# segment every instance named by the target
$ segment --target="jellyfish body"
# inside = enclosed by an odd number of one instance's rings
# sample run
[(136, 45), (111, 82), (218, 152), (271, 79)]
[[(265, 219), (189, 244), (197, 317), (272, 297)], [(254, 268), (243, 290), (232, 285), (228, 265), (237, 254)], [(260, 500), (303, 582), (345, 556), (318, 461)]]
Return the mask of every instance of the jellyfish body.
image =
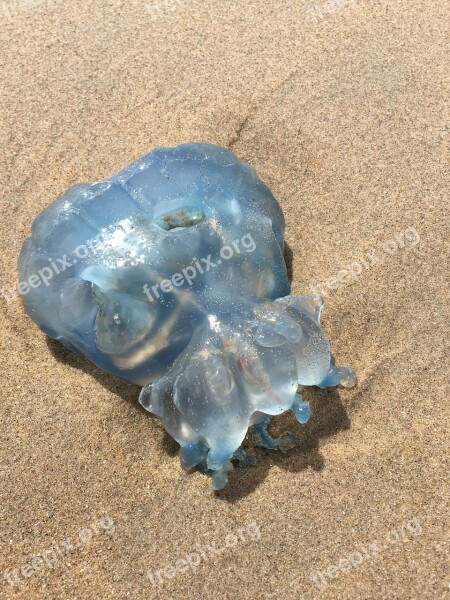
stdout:
[(73, 186), (33, 221), (32, 236), (25, 241), (18, 264), (25, 309), (45, 333), (85, 356), (106, 371), (144, 386), (140, 396), (141, 405), (157, 416), (180, 445), (180, 458), (185, 469), (198, 465), (212, 473), (214, 490), (225, 486), (232, 459), (242, 457), (241, 444), (251, 425), (261, 446), (280, 447), (281, 442), (272, 439), (266, 430), (270, 418), (291, 408), (301, 424), (307, 421), (310, 409), (297, 392), (298, 385), (354, 385), (355, 377), (351, 368), (337, 368), (319, 324), (322, 300), (319, 296), (291, 297), (283, 254), (284, 217), (277, 201), (253, 168), (222, 148), (207, 144), (192, 144), (154, 150), (105, 182)]

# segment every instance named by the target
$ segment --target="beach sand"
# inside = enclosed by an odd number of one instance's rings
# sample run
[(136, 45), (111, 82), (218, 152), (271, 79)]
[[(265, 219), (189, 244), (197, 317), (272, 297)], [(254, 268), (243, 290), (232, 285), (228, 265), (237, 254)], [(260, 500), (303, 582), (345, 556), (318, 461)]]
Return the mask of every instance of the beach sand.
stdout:
[[(227, 599), (422, 599), (448, 597), (448, 371), (447, 367), (449, 194), (449, 4), (432, 0), (340, 0), (324, 2), (253, 0), (229, 2), (189, 0), (112, 1), (8, 0), (0, 4), (1, 134), (1, 345), (2, 440), (0, 598), (28, 599), (222, 598)], [(311, 422), (301, 428), (288, 413), (275, 420), (272, 432), (292, 431), (301, 437), (300, 445), (286, 454), (256, 450), (257, 465), (245, 474), (236, 470), (224, 492), (211, 493), (207, 476), (181, 471), (175, 444), (157, 421), (137, 405), (138, 387), (111, 377), (46, 337), (24, 313), (16, 286), (16, 259), (34, 217), (73, 183), (103, 179), (157, 146), (172, 146), (189, 140), (222, 144), (255, 167), (281, 203), (286, 219), (287, 254), (294, 294), (308, 294), (321, 283), (325, 298), (323, 325), (339, 364), (354, 366), (360, 381), (355, 389), (304, 391), (313, 408)], [(354, 270), (352, 279), (341, 271)]]

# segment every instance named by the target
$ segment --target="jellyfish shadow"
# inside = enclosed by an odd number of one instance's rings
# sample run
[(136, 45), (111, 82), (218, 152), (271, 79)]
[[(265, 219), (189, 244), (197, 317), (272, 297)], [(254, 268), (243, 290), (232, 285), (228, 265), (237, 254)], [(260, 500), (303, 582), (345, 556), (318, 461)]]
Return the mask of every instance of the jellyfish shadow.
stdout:
[(47, 336), (46, 341), (47, 345), (53, 357), (59, 362), (67, 365), (72, 368), (80, 370), (87, 374), (97, 381), (101, 386), (130, 404), (145, 415), (160, 432), (162, 428), (162, 442), (163, 448), (169, 456), (173, 456), (177, 455), (179, 446), (177, 442), (163, 429), (159, 419), (147, 411), (139, 404), (138, 399), (142, 386), (138, 385), (117, 377), (102, 370), (84, 356), (66, 347), (58, 341)]
[(232, 504), (252, 493), (263, 481), (271, 468), (275, 466), (292, 473), (299, 473), (309, 468), (318, 472), (324, 468), (325, 462), (320, 450), (321, 441), (349, 428), (351, 423), (346, 409), (341, 401), (338, 389), (301, 388), (301, 393), (303, 398), (311, 403), (311, 417), (306, 425), (299, 425), (291, 410), (273, 418), (269, 430), (273, 437), (279, 437), (288, 432), (294, 434), (298, 439), (298, 444), (284, 454), (278, 450), (266, 450), (261, 448), (253, 447), (250, 435), (245, 443), (256, 464), (249, 468), (242, 469), (238, 468), (230, 473), (229, 482), (226, 488), (215, 493), (218, 498)]
[(286, 267), (287, 274), (290, 285), (291, 284), (293, 280), (293, 256), (294, 258), (293, 252), (288, 243), (285, 240), (284, 251), (284, 259)]

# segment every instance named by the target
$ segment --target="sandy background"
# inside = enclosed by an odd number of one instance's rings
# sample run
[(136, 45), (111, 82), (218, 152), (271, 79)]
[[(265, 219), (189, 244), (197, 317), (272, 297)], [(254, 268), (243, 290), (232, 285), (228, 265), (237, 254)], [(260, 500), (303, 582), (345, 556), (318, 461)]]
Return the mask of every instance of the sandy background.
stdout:
[[(447, 359), (449, 187), (449, 4), (438, 0), (337, 0), (335, 5), (318, 2), (315, 19), (305, 0), (271, 1), (166, 0), (162, 2), (87, 0), (81, 2), (8, 0), (0, 3), (1, 127), (1, 344), (2, 451), (0, 572), (19, 568), (20, 584), (12, 586), (0, 575), (0, 598), (53, 599), (223, 598), (238, 599), (423, 599), (448, 597), (448, 428), (449, 424)], [(17, 254), (35, 216), (71, 184), (105, 178), (154, 147), (194, 140), (224, 144), (257, 168), (285, 210), (294, 293), (304, 293), (368, 253), (379, 258), (352, 283), (327, 286), (324, 327), (340, 363), (353, 365), (360, 379), (355, 390), (307, 391), (314, 412), (303, 432), (288, 415), (278, 418), (275, 431), (289, 430), (302, 434), (302, 445), (285, 455), (259, 451), (257, 466), (244, 475), (236, 471), (224, 493), (212, 494), (206, 476), (182, 473), (174, 445), (157, 422), (136, 405), (138, 388), (109, 376), (45, 338), (23, 312), (17, 292), (6, 292), (15, 285)], [(153, 586), (146, 574), (170, 566), (208, 543), (223, 547), (225, 536), (255, 521), (261, 539), (248, 538), (211, 559)], [(50, 553), (68, 537), (75, 547), (65, 559)], [(397, 236), (405, 243), (390, 254), (382, 246)], [(320, 589), (309, 576), (317, 569), (328, 574)], [(403, 233), (413, 227), (421, 242), (409, 241)]]

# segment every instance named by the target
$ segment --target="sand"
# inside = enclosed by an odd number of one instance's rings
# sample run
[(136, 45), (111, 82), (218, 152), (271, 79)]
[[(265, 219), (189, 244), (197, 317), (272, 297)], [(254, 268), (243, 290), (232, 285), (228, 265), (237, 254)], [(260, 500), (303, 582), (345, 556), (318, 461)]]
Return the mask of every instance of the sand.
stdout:
[[(1, 575), (0, 597), (32, 599), (218, 598), (233, 599), (423, 599), (448, 597), (448, 429), (449, 423), (447, 366), (449, 189), (449, 3), (432, 0), (346, 0), (310, 5), (304, 1), (247, 0), (234, 2), (173, 0), (146, 2), (9, 0), (1, 3), (1, 212), (2, 412), (1, 547), (0, 572), (9, 571), (12, 584)], [(288, 252), (294, 294), (308, 294), (321, 283), (325, 295), (324, 328), (340, 364), (353, 365), (360, 380), (355, 390), (305, 391), (314, 411), (310, 423), (301, 429), (288, 414), (276, 419), (274, 433), (290, 430), (301, 436), (301, 445), (286, 454), (256, 451), (257, 465), (246, 474), (235, 471), (226, 490), (214, 495), (205, 476), (181, 471), (175, 446), (157, 421), (137, 406), (138, 387), (112, 378), (45, 337), (23, 312), (15, 286), (17, 256), (34, 217), (72, 184), (105, 178), (156, 146), (171, 145), (193, 140), (222, 144), (255, 166), (278, 198), (286, 216)]]

